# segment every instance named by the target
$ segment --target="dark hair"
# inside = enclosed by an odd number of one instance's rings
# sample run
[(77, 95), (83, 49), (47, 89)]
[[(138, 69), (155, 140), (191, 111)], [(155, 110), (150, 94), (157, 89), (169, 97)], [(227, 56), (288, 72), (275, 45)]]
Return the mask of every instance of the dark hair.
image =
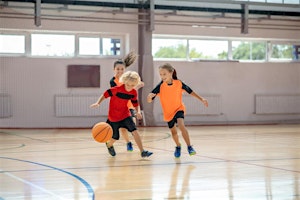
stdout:
[(161, 69), (165, 69), (171, 73), (172, 73), (172, 78), (175, 80), (179, 79), (177, 77), (177, 73), (175, 69), (171, 64), (167, 63), (164, 64), (159, 67)]
[(120, 59), (114, 62), (114, 67), (115, 69), (116, 65), (121, 64), (125, 66), (125, 68), (126, 68), (133, 64), (137, 58), (139, 56), (133, 51), (130, 52), (126, 55), (124, 59)]

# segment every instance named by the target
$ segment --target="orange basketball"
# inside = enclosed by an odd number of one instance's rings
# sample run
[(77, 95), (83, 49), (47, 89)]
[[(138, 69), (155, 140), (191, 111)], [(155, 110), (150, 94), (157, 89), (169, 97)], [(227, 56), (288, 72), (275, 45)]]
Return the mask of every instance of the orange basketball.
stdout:
[(92, 129), (92, 135), (96, 142), (104, 143), (111, 139), (112, 137), (113, 132), (111, 127), (108, 123), (104, 122), (100, 122), (96, 124), (95, 124)]

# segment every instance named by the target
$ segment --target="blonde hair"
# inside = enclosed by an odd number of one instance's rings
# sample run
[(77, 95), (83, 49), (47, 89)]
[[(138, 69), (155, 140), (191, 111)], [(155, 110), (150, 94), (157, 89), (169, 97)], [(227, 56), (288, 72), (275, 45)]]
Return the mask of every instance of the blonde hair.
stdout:
[(124, 84), (128, 82), (135, 82), (137, 86), (139, 83), (140, 85), (141, 79), (138, 73), (134, 71), (128, 71), (123, 74), (121, 76), (119, 80), (120, 80), (120, 82), (124, 83)]
[(125, 66), (125, 68), (126, 68), (132, 65), (136, 60), (138, 56), (134, 51), (132, 51), (128, 53), (124, 58), (125, 59), (120, 59), (114, 62), (114, 67), (115, 69), (116, 65), (121, 64)]

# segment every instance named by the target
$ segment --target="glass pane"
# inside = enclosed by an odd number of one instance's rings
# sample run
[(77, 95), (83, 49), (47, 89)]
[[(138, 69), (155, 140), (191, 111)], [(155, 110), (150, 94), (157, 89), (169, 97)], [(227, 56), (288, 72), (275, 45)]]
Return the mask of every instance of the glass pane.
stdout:
[(121, 55), (121, 41), (120, 39), (112, 38), (103, 38), (102, 41), (103, 44), (102, 49), (103, 47), (102, 52), (102, 54), (105, 55)]
[(31, 37), (31, 45), (32, 55), (37, 56), (65, 56), (69, 57), (70, 56), (74, 56), (75, 46), (75, 36), (73, 35), (63, 35), (43, 34), (32, 34)]
[(283, 3), (283, 0), (267, 0), (267, 3)]
[(152, 42), (152, 54), (154, 58), (187, 58), (187, 40), (185, 39), (153, 39)]
[(278, 44), (273, 44), (272, 47), (271, 59), (274, 60), (292, 60), (293, 58), (294, 49), (293, 45)]
[(192, 59), (218, 59), (225, 60), (227, 59), (228, 51), (228, 42), (226, 41), (205, 40), (189, 40), (189, 57)]
[(82, 37), (80, 37), (79, 40), (79, 55), (100, 55), (100, 38)]
[(300, 4), (300, 1), (298, 0), (284, 0), (284, 3), (287, 4)]
[(20, 53), (25, 53), (25, 36), (21, 35), (0, 35), (0, 53), (15, 53), (19, 54)]
[(265, 60), (266, 58), (266, 43), (264, 42), (257, 42), (239, 41), (233, 41), (232, 44), (232, 49), (233, 59), (236, 60)]

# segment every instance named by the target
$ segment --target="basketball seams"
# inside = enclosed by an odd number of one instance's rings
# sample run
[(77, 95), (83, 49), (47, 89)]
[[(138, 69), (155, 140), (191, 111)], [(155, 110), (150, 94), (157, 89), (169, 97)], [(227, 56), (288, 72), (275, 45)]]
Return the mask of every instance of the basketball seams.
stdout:
[(112, 136), (112, 132), (113, 132), (111, 127), (108, 123), (104, 122), (100, 122), (96, 124), (95, 124), (93, 128), (92, 129), (92, 134), (95, 141), (102, 143), (107, 142)]
[[(107, 126), (97, 131), (98, 132), (94, 138), (96, 138), (100, 135), (104, 133), (105, 129), (110, 128)], [(103, 138), (104, 140), (106, 136), (102, 138), (102, 140), (100, 140), (102, 143)]]
[[(95, 137), (93, 138), (97, 138), (100, 133), (101, 135), (101, 132), (107, 127), (103, 127), (105, 128), (100, 127), (102, 129), (100, 129), (98, 130), (99, 127), (98, 127), (96, 127), (97, 131), (97, 134), (93, 136)], [(99, 126), (101, 125), (97, 125)]]
[(109, 129), (107, 129), (105, 137), (104, 136), (105, 141), (109, 140), (110, 138), (109, 139), (110, 135), (109, 132), (112, 131), (111, 127), (109, 126), (106, 127)]

